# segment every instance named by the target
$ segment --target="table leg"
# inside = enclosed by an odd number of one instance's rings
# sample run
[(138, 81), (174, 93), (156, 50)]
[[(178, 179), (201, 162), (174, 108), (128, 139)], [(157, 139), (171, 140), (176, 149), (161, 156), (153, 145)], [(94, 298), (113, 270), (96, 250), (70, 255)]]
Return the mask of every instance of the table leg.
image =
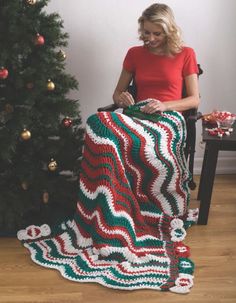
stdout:
[(201, 175), (200, 188), (199, 194), (200, 202), (200, 208), (199, 213), (198, 224), (205, 225), (207, 224), (209, 211), (210, 207), (212, 192), (214, 181), (215, 174), (218, 155), (218, 151), (219, 151), (218, 147), (212, 142), (208, 142), (210, 143), (206, 143), (204, 158), (202, 171)]
[(205, 145), (205, 149), (204, 156), (202, 166), (200, 180), (198, 191), (197, 200), (201, 200), (201, 199), (203, 192), (204, 188), (203, 183), (203, 176), (207, 174), (206, 167), (206, 163), (208, 155), (208, 149)]

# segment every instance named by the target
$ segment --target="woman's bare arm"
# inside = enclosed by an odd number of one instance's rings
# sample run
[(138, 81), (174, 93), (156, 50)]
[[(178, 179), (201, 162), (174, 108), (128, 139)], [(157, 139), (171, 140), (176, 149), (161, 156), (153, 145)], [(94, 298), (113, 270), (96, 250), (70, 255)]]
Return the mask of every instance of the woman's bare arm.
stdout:
[(127, 90), (130, 83), (133, 77), (133, 74), (129, 72), (124, 69), (123, 68), (119, 79), (117, 85), (113, 94), (113, 99), (114, 103), (118, 105), (120, 107), (126, 107), (134, 103), (135, 102), (132, 96)]

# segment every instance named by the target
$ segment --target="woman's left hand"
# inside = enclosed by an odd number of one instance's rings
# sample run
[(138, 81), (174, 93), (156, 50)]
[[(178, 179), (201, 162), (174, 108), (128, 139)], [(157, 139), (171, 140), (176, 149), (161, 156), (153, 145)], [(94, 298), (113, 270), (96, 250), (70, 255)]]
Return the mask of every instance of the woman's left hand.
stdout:
[(164, 102), (162, 102), (156, 99), (150, 99), (149, 103), (143, 107), (142, 106), (141, 111), (145, 113), (152, 114), (158, 111), (160, 112), (168, 110), (167, 109), (167, 107)]

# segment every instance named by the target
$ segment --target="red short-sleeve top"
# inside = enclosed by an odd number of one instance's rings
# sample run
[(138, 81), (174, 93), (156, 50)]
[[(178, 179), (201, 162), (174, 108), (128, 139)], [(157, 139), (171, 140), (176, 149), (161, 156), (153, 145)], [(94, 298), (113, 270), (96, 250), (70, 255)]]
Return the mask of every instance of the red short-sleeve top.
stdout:
[(181, 99), (183, 80), (186, 76), (193, 74), (198, 74), (198, 68), (195, 53), (193, 49), (189, 47), (183, 47), (181, 52), (172, 57), (153, 54), (144, 46), (136, 46), (128, 50), (123, 63), (123, 68), (134, 75), (137, 88), (137, 101), (145, 100), (149, 98), (154, 98), (163, 102), (168, 101)]

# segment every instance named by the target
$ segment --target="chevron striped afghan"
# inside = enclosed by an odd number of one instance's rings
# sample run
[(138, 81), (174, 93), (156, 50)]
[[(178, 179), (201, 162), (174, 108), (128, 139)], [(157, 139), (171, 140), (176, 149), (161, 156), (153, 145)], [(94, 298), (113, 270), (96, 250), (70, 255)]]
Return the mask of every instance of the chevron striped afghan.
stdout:
[(197, 220), (197, 210), (188, 210), (189, 192), (187, 184), (189, 176), (184, 157), (183, 150), (186, 134), (185, 120), (179, 112), (164, 112), (158, 122), (129, 117), (121, 113), (111, 112), (102, 112), (90, 116), (87, 121), (87, 128), (79, 189), (79, 195), (76, 214), (73, 219), (52, 228), (45, 224), (41, 226), (31, 226), (18, 232), (18, 237), (30, 251), (32, 259), (37, 263), (43, 266), (59, 270), (64, 277), (71, 280), (81, 282), (96, 282), (108, 287), (127, 290), (146, 289), (168, 290), (179, 293), (188, 293), (193, 284), (193, 272), (194, 266), (189, 257), (189, 248), (183, 243), (186, 233), (186, 228)]

